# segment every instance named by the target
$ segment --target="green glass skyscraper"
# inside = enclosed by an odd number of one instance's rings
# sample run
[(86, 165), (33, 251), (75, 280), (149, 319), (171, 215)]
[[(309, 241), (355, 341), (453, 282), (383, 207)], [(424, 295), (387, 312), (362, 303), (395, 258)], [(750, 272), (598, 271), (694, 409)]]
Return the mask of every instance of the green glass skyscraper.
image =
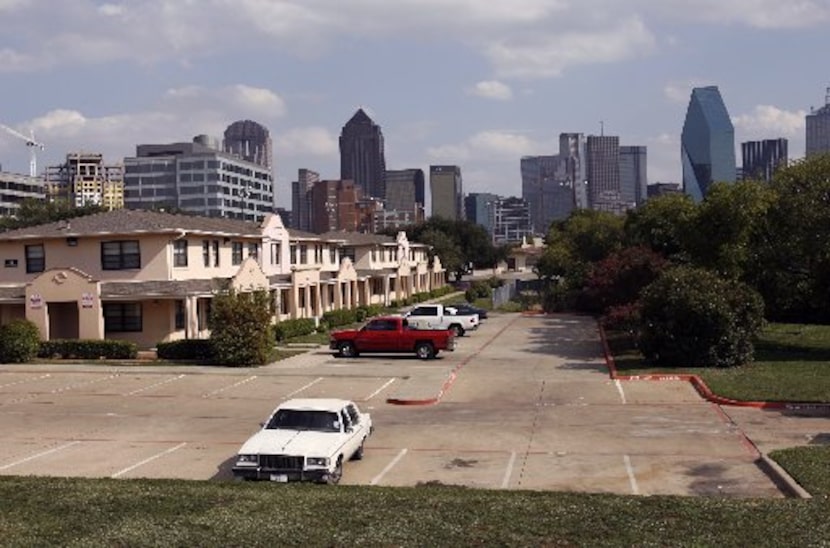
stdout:
[(687, 111), (681, 138), (681, 150), (684, 191), (697, 201), (701, 201), (706, 194), (711, 184), (715, 182), (725, 182), (734, 183), (736, 179), (736, 163), (734, 133), (734, 128), (717, 86), (693, 88)]

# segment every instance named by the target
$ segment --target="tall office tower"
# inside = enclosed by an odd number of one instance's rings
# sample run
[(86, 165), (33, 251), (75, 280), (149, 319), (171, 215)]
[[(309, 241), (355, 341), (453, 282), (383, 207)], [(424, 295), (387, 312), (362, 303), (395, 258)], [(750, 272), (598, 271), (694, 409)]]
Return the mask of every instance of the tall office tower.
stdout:
[(693, 88), (681, 136), (681, 151), (684, 191), (696, 201), (701, 201), (706, 194), (711, 184), (715, 182), (725, 182), (734, 183), (736, 179), (736, 167), (734, 133), (734, 128), (717, 86)]
[(498, 195), (490, 193), (470, 193), (464, 199), (464, 207), (466, 220), (473, 222), (482, 226), (486, 229), (488, 233), (492, 234), (492, 225), (493, 217), (492, 210), (495, 204), (500, 198)]
[(449, 165), (431, 165), (430, 170), (430, 188), (431, 194), (432, 216), (439, 216), (451, 220), (463, 220), (463, 194), (461, 170), (459, 166)]
[(357, 216), (356, 209), (358, 198), (358, 192), (353, 181), (347, 180), (323, 180), (315, 183), (310, 193), (311, 197), (311, 232), (319, 234), (326, 232), (340, 230), (354, 232), (357, 228)]
[(320, 179), (319, 173), (305, 168), (298, 169), (298, 177), (297, 181), (292, 182), (292, 222), (291, 227), (300, 230), (307, 231), (311, 231), (311, 190)]
[(742, 179), (757, 179), (769, 182), (777, 169), (788, 164), (788, 140), (783, 138), (758, 141), (750, 141), (741, 143), (742, 157)]
[(169, 144), (145, 144), (137, 146), (135, 157), (125, 158), (124, 191), (125, 207), (135, 209), (174, 208), (199, 215), (261, 221), (265, 215), (274, 211), (274, 183), (271, 169), (244, 160), (235, 155), (204, 145), (205, 140), (200, 136), (193, 141)]
[(647, 146), (621, 146), (619, 151), (620, 191), (622, 203), (633, 207), (642, 205), (648, 197), (647, 184)]
[(586, 150), (586, 175), (588, 190), (588, 204), (591, 209), (615, 212), (621, 212), (628, 208), (623, 206), (620, 185), (619, 136), (591, 135), (587, 137)]
[(806, 157), (810, 156), (830, 152), (830, 87), (826, 89), (825, 105), (818, 109), (811, 109), (811, 113), (806, 116)]
[[(566, 167), (566, 181), (573, 189), (574, 208), (587, 209), (588, 205), (586, 161), (586, 142), (584, 134), (578, 133), (561, 133), (559, 139), (559, 155), (567, 160)], [(570, 214), (569, 210), (563, 218)]]
[(492, 235), (493, 243), (497, 245), (520, 242), (526, 237), (532, 237), (534, 230), (530, 215), (530, 207), (524, 199), (515, 197), (499, 198), (492, 207)]
[(48, 197), (52, 200), (63, 200), (77, 207), (94, 204), (110, 210), (124, 207), (124, 165), (105, 165), (101, 154), (91, 153), (71, 153), (66, 155), (66, 160), (63, 164), (47, 167), (46, 172), (46, 190)]
[(249, 120), (241, 120), (233, 123), (227, 127), (224, 133), (224, 151), (233, 154), (246, 161), (269, 169), (273, 168), (273, 156), (272, 141), (269, 130), (257, 122)]
[(351, 119), (343, 126), (339, 141), (341, 164), (341, 180), (353, 180), (361, 190), (364, 196), (383, 199), (385, 195), (384, 180), (385, 167), (384, 144), (381, 128), (370, 119), (363, 109), (358, 109)]
[(398, 214), (389, 214), (388, 218), (394, 219), (412, 218), (415, 223), (424, 221), (425, 187), (425, 177), (422, 169), (405, 169), (401, 170), (386, 170), (385, 175), (385, 210), (389, 212), (402, 212)]
[(42, 201), (46, 199), (44, 183), (42, 178), (2, 171), (2, 167), (0, 167), (0, 215), (15, 215), (20, 207), (21, 202), (28, 199)]

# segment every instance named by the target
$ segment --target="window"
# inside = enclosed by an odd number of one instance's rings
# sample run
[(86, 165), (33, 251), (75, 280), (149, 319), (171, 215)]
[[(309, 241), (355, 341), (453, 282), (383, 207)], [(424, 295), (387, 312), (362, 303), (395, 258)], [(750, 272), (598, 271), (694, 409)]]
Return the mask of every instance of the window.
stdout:
[(205, 267), (209, 267), (211, 263), (210, 259), (211, 255), (211, 244), (209, 240), (203, 240), (202, 243), (203, 263)]
[(290, 263), (292, 264), (296, 264), (297, 260), (297, 245), (295, 244), (291, 244), (290, 247)]
[(43, 244), (39, 244), (35, 245), (29, 245), (25, 246), (26, 270), (27, 273), (32, 273), (43, 272), (45, 269), (45, 253)]
[(337, 264), (337, 252), (335, 246), (331, 246), (327, 249), (329, 249), (329, 262), (332, 264)]
[(103, 303), (103, 311), (105, 332), (111, 333), (124, 332), (142, 332), (142, 309), (140, 303)]
[(323, 260), (323, 246), (321, 245), (316, 245), (315, 248), (315, 264), (322, 264)]
[(174, 240), (173, 245), (173, 249), (174, 267), (186, 267), (188, 264), (187, 252), (188, 250), (188, 244), (187, 240)]
[(412, 316), (437, 316), (438, 312), (437, 307), (433, 306), (420, 306), (412, 310), (409, 315)]
[(243, 255), (243, 246), (242, 242), (232, 242), (232, 264), (237, 265), (241, 264)]
[(219, 254), (220, 248), (220, 244), (219, 240), (212, 240), (213, 256), (214, 256), (213, 263), (213, 267), (220, 267), (220, 258)]
[(175, 300), (175, 329), (185, 329), (185, 302), (182, 300)]
[(127, 240), (123, 241), (107, 241), (101, 243), (102, 265), (102, 270), (114, 270), (137, 269), (141, 267), (139, 242), (136, 240)]
[(271, 243), (271, 265), (280, 265), (280, 243)]
[(248, 257), (250, 257), (258, 260), (259, 256), (259, 244), (255, 242), (250, 242), (248, 245)]
[(307, 264), (308, 246), (305, 244), (301, 244), (299, 249), (300, 251), (299, 264)]

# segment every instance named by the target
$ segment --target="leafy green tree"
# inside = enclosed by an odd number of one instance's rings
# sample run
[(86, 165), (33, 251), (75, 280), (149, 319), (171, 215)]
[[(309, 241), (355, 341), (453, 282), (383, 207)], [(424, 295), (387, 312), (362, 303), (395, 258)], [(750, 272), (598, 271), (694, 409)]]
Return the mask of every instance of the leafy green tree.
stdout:
[(234, 366), (244, 366), (261, 365), (268, 362), (275, 339), (271, 322), (273, 312), (269, 292), (262, 290), (246, 293), (232, 291), (217, 295), (213, 299), (210, 321), (211, 334), (210, 338), (216, 359), (220, 364)]
[(682, 193), (674, 193), (648, 199), (641, 207), (627, 213), (624, 226), (628, 245), (644, 245), (670, 259), (684, 261), (687, 257), (687, 237), (691, 224), (696, 216), (697, 206), (691, 197)]
[(636, 246), (622, 249), (613, 253), (601, 261), (593, 264), (588, 277), (584, 293), (586, 305), (594, 312), (604, 312), (609, 308), (636, 303), (643, 288), (652, 283), (666, 266), (667, 260), (656, 252), (645, 246)]
[(777, 197), (769, 207), (766, 217), (766, 225), (753, 243), (757, 252), (752, 258), (746, 277), (761, 293), (766, 301), (768, 318), (775, 320), (830, 323), (830, 227), (830, 154), (809, 157), (777, 171), (771, 186)]
[(50, 201), (29, 199), (22, 202), (15, 216), (0, 219), (0, 229), (13, 229), (55, 222), (88, 215), (105, 211), (101, 206), (91, 204), (77, 207), (65, 200)]
[(763, 325), (763, 299), (751, 287), (739, 281), (724, 279), (709, 270), (686, 266), (680, 266), (665, 270), (658, 279), (644, 289), (641, 298), (641, 322), (640, 347), (646, 359), (663, 366), (729, 367), (752, 362), (754, 350), (753, 340)]
[(490, 236), (484, 227), (473, 222), (461, 220), (451, 220), (440, 217), (432, 217), (425, 222), (405, 228), (409, 241), (414, 241), (433, 246), (432, 254), (439, 256), (443, 266), (458, 279), (464, 274), (466, 265), (471, 263), (480, 268), (493, 266), (500, 260), (506, 259), (510, 247), (495, 247)]
[(696, 215), (689, 220), (687, 234), (688, 250), (695, 265), (714, 270), (724, 276), (743, 280), (748, 264), (757, 262), (755, 255), (758, 251), (756, 245), (766, 226), (768, 210), (776, 202), (776, 194), (768, 183), (748, 180), (732, 184), (718, 183), (711, 186), (703, 202), (698, 206)]

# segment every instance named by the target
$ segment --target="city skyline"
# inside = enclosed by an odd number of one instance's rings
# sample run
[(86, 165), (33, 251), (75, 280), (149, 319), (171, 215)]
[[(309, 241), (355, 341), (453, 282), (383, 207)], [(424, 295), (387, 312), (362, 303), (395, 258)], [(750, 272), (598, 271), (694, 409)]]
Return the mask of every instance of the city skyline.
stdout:
[[(825, 1), (805, 0), (796, 6), (767, 0), (662, 2), (633, 1), (622, 6), (596, 1), (519, 0), (508, 8), (497, 3), (437, 0), (426, 9), (421, 1), (343, 3), (337, 10), (318, 0), (270, 2), (207, 0), (196, 6), (171, 0), (138, 0), (131, 2), (16, 0), (0, 2), (0, 15), (7, 24), (0, 46), (0, 68), (4, 81), (0, 122), (28, 135), (30, 129), (47, 148), (37, 153), (40, 172), (74, 152), (101, 153), (108, 164), (132, 155), (137, 144), (185, 142), (202, 133), (219, 139), (228, 123), (249, 119), (266, 126), (273, 140), (277, 204), (291, 207), (291, 184), (300, 168), (315, 170), (325, 180), (339, 177), (338, 137), (344, 122), (361, 106), (384, 131), (387, 169), (427, 169), (431, 165), (458, 165), (464, 174), (464, 192), (491, 192), (506, 196), (521, 196), (520, 157), (556, 154), (560, 132), (619, 135), (621, 146), (648, 146), (648, 182), (681, 182), (680, 138), (685, 110), (692, 87), (718, 85), (735, 126), (735, 142), (787, 138), (791, 159), (805, 156), (805, 115), (823, 105), (830, 74), (817, 72), (830, 41), (824, 30), (830, 18), (830, 7)], [(25, 143), (0, 133), (0, 163), (7, 172), (28, 173), (29, 158)], [(743, 69), (747, 50), (764, 61), (764, 68)]]

